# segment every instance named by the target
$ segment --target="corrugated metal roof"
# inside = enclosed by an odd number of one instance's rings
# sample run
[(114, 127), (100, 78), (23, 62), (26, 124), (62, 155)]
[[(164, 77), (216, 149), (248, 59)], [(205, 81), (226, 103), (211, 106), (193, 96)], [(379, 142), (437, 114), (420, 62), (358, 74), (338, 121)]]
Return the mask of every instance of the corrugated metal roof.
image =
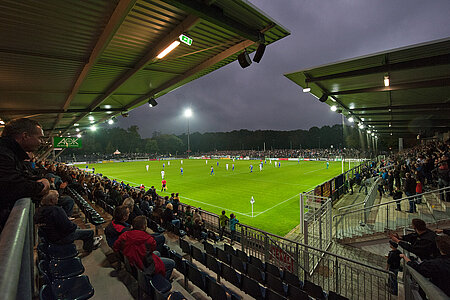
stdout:
[[(265, 43), (268, 45), (288, 35), (288, 31), (246, 1), (214, 1), (209, 5), (197, 0), (173, 0), (61, 1), (57, 0), (37, 1), (0, 1), (0, 18), (2, 22), (0, 33), (0, 117), (6, 121), (16, 117), (31, 116), (42, 123), (47, 133), (74, 132), (74, 123), (79, 123), (81, 128), (87, 128), (90, 124), (87, 115), (93, 115), (96, 122), (101, 122), (119, 113), (136, 107), (146, 102), (150, 96), (158, 97), (190, 81), (194, 80), (235, 60), (240, 52), (246, 47), (249, 52), (255, 51), (261, 33), (265, 34)], [(195, 40), (191, 47), (182, 44), (163, 59), (155, 59), (156, 55), (177, 37), (182, 32)]]
[[(285, 76), (303, 88), (310, 87), (313, 95), (318, 99), (323, 95), (328, 95), (326, 103), (331, 106), (336, 105), (342, 110), (344, 115), (356, 117), (360, 123), (372, 126), (379, 134), (399, 134), (403, 135), (423, 133), (429, 134), (438, 131), (450, 131), (450, 38), (431, 42), (383, 52), (286, 74)], [(390, 85), (386, 88), (383, 81), (385, 76), (389, 76)]]

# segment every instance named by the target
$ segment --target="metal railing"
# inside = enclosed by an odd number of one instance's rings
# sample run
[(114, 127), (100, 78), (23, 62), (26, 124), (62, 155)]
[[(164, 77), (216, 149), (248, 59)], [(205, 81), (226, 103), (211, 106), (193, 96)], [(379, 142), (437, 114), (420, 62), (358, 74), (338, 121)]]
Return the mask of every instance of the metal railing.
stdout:
[(319, 285), (326, 291), (334, 291), (344, 296), (354, 299), (390, 299), (391, 296), (388, 291), (387, 287), (389, 272), (380, 268), (368, 265), (321, 249), (265, 232), (256, 228), (242, 224), (238, 224), (239, 230), (241, 234), (241, 243), (243, 251), (251, 255), (272, 263), (282, 268), (290, 271), (298, 275), (301, 280), (308, 280)]
[(405, 300), (420, 300), (424, 299), (420, 295), (417, 289), (415, 288), (416, 284), (423, 290), (428, 299), (439, 300), (449, 300), (450, 298), (444, 292), (422, 275), (411, 267), (405, 263), (403, 275), (403, 280), (405, 288)]
[(16, 201), (0, 236), (0, 282), (1, 298), (6, 300), (23, 299), (30, 300), (34, 294), (33, 246), (34, 230), (33, 222), (34, 208), (30, 198), (24, 198)]
[[(339, 239), (346, 238), (350, 238), (367, 234), (380, 233), (390, 230), (398, 230), (410, 225), (413, 218), (419, 218), (423, 220), (428, 224), (435, 224), (441, 220), (450, 219), (450, 216), (445, 214), (439, 214), (433, 211), (432, 205), (427, 205), (426, 197), (435, 197), (433, 194), (442, 192), (443, 189), (450, 193), (450, 187), (447, 188), (435, 190), (416, 195), (411, 196), (374, 205), (345, 212), (334, 216), (333, 221), (335, 229), (335, 237)], [(408, 211), (415, 208), (418, 213), (409, 213)], [(376, 188), (374, 192), (376, 196)], [(421, 204), (416, 203), (421, 201)]]

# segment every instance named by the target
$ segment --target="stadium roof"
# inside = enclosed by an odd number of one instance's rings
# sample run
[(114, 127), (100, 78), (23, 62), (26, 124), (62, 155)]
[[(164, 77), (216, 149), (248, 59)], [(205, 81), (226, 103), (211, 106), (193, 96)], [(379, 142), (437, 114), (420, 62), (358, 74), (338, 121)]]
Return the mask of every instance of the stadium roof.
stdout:
[[(355, 121), (363, 123), (365, 127), (370, 126), (376, 133), (403, 136), (431, 133), (450, 130), (450, 38), (382, 52), (287, 74), (285, 76), (303, 88), (311, 88), (310, 93), (323, 102), (326, 98), (326, 103), (331, 106), (337, 105), (338, 112), (342, 111), (347, 118), (353, 117)], [(385, 86), (384, 81), (386, 75), (389, 80), (389, 86)]]
[[(85, 129), (92, 123), (97, 124), (144, 104), (152, 97), (157, 98), (187, 83), (235, 61), (244, 48), (253, 53), (261, 41), (268, 45), (290, 34), (287, 30), (246, 1), (242, 0), (231, 1), (171, 0), (62, 1), (58, 0), (36, 1), (10, 1), (0, 3), (0, 16), (2, 23), (0, 34), (0, 118), (5, 121), (19, 117), (30, 117), (40, 122), (49, 135), (75, 133), (74, 125)], [(193, 40), (192, 46), (182, 43), (161, 60), (156, 57), (159, 53), (179, 38), (182, 33)]]

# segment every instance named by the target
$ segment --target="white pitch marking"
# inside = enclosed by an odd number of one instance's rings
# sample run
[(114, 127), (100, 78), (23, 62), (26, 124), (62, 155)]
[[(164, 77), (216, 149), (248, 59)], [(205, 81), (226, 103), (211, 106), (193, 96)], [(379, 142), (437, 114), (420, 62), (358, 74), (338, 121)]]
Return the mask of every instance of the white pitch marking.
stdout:
[(236, 213), (250, 217), (250, 215), (245, 213), (240, 212), (230, 209), (219, 206), (218, 206), (208, 203), (200, 201), (190, 198), (183, 196), (179, 198), (185, 198), (195, 202), (210, 206), (212, 206), (221, 209), (229, 211), (235, 211)]

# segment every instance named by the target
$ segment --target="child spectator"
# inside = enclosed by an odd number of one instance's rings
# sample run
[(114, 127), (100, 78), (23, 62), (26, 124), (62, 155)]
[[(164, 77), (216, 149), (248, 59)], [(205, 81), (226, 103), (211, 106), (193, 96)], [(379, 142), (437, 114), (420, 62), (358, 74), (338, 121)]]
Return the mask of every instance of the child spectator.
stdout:
[(389, 241), (390, 246), (391, 250), (389, 252), (387, 262), (387, 268), (390, 272), (388, 281), (389, 287), (389, 292), (394, 295), (398, 295), (398, 283), (397, 279), (398, 273), (400, 269), (400, 263), (401, 259), (400, 255), (401, 253), (398, 249), (398, 244), (392, 241)]

